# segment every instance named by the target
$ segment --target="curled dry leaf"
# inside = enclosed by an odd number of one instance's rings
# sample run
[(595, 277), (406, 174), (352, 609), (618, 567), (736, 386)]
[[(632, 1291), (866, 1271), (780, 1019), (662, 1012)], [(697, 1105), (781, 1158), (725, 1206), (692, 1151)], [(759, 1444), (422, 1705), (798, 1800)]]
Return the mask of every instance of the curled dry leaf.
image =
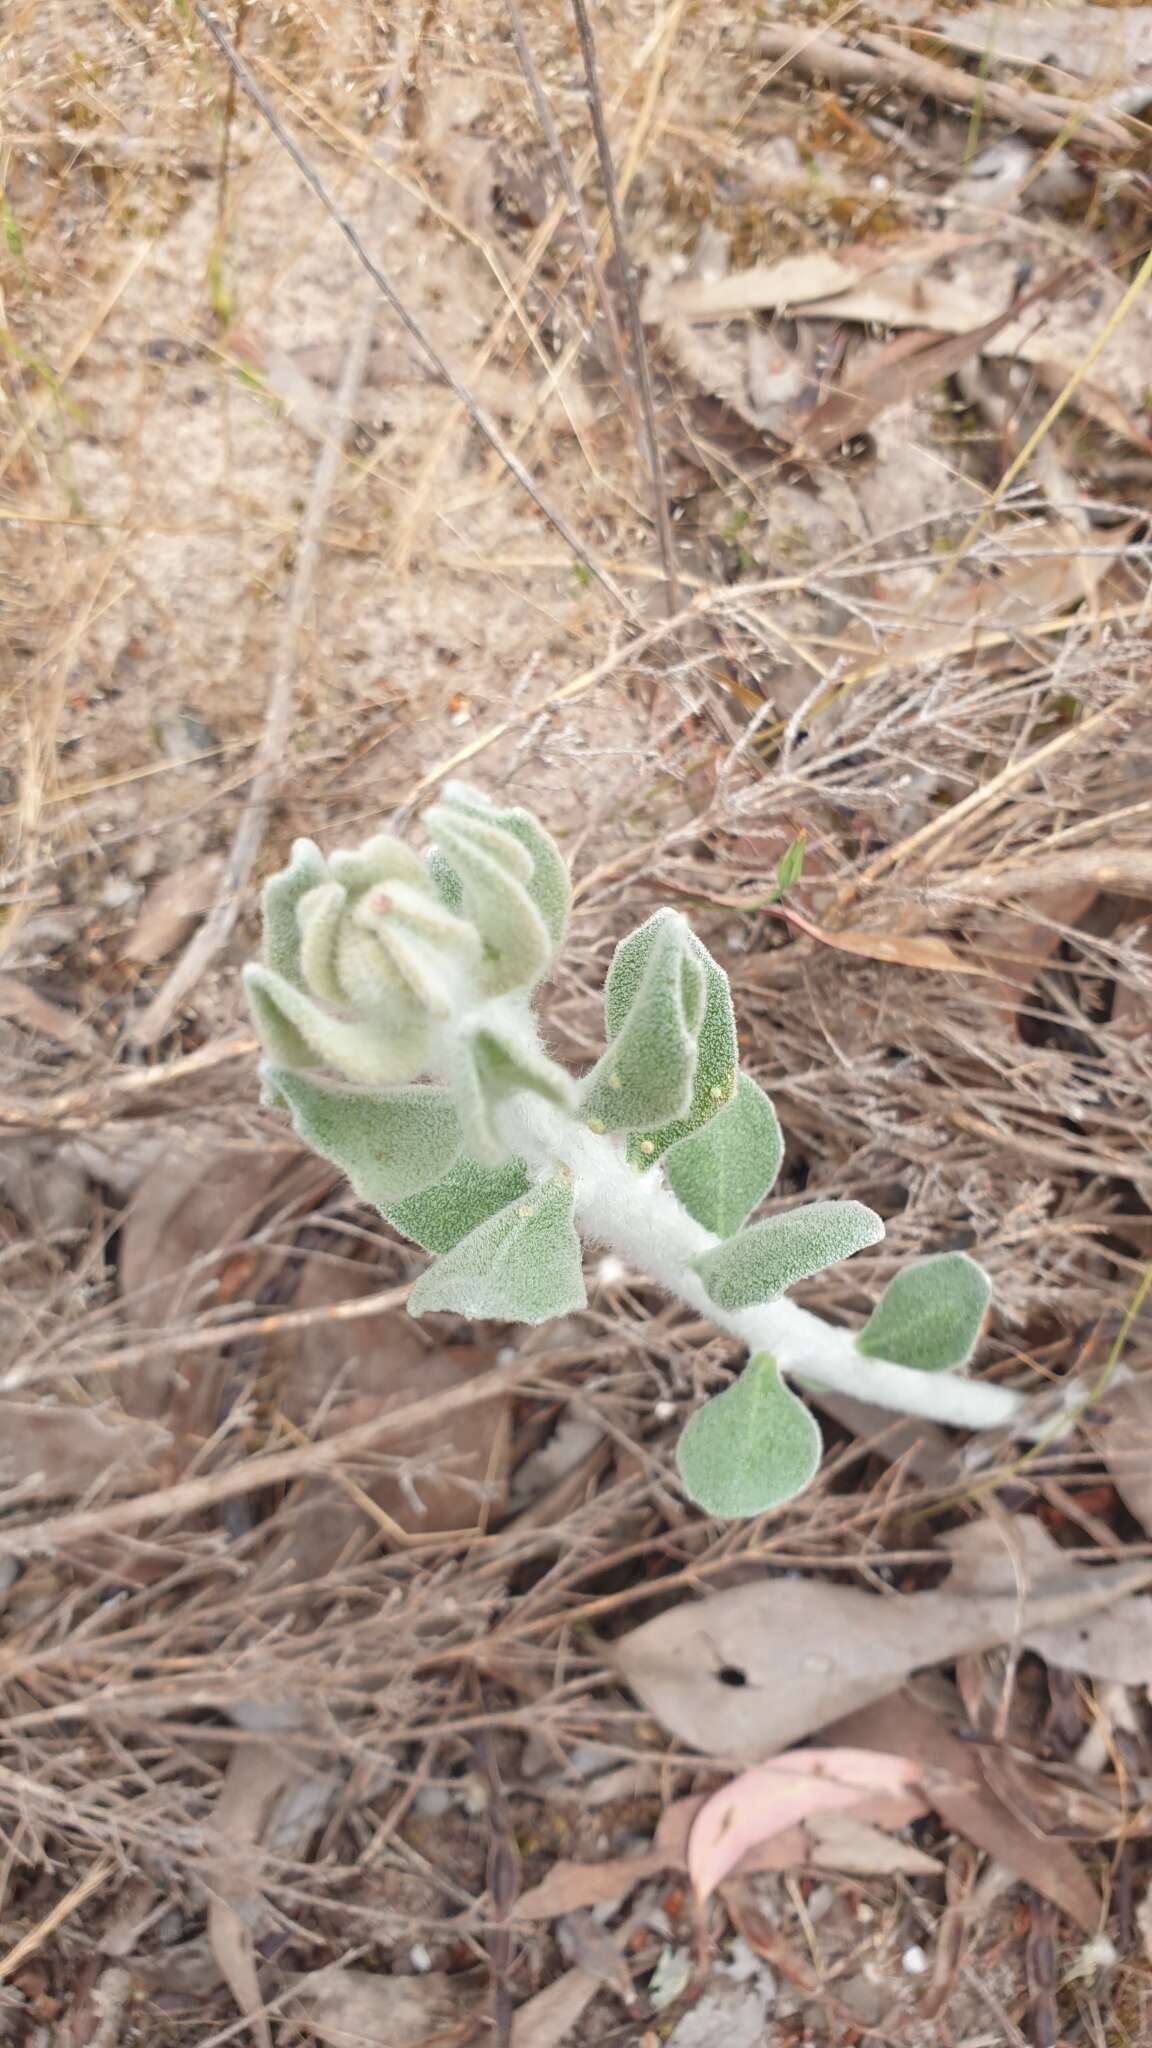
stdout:
[(881, 1596), (817, 1581), (762, 1579), (667, 1611), (608, 1648), (618, 1674), (662, 1724), (682, 1741), (709, 1754), (749, 1761), (771, 1756), (835, 1718), (894, 1690), (914, 1671), (1045, 1628), (1081, 1621), (1152, 1581), (1152, 1562), (1104, 1568), (1086, 1574), (1063, 1565), (1037, 1580), (1023, 1601), (1017, 1595), (958, 1592), (949, 1584), (920, 1594)]
[(945, 1687), (947, 1718), (907, 1688), (838, 1720), (822, 1731), (828, 1741), (889, 1751), (892, 1744), (919, 1766), (926, 1796), (950, 1827), (1054, 1904), (1089, 1935), (1098, 1931), (1102, 1904), (1093, 1882), (1069, 1843), (1039, 1834), (1032, 1823), (1009, 1809), (985, 1779), (980, 1749), (954, 1733), (947, 1720), (964, 1721), (960, 1700)]
[(688, 1868), (698, 1900), (702, 1902), (740, 1866), (747, 1852), (823, 1810), (852, 1811), (878, 1793), (897, 1798), (901, 1820), (912, 1820), (925, 1810), (922, 1798), (913, 1791), (918, 1769), (906, 1758), (865, 1750), (815, 1748), (790, 1752), (741, 1775), (706, 1800), (692, 1828), (688, 1845)]

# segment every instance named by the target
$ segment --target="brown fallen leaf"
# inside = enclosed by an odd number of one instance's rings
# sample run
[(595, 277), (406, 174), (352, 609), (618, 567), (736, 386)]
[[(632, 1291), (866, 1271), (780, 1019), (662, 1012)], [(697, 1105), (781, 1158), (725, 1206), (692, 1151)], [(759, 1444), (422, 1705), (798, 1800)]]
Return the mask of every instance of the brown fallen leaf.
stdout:
[[(243, 1247), (269, 1215), (283, 1214), (286, 1219), (311, 1211), (320, 1192), (332, 1180), (332, 1168), (287, 1149), (256, 1150), (220, 1144), (191, 1147), (174, 1136), (171, 1151), (161, 1156), (142, 1179), (123, 1216), (119, 1273), (124, 1316), (149, 1331), (234, 1298), (255, 1298), (283, 1260), (283, 1250)], [(222, 1353), (201, 1359), (191, 1374), (174, 1374), (170, 1359), (159, 1346), (155, 1358), (134, 1365), (114, 1380), (117, 1393), (133, 1414), (164, 1418), (175, 1438), (174, 1465), (216, 1426), (227, 1370)]]
[(98, 1484), (105, 1493), (130, 1489), (150, 1478), (155, 1483), (157, 1458), (170, 1439), (167, 1430), (154, 1422), (126, 1416), (110, 1402), (93, 1406), (56, 1404), (0, 1398), (0, 1488), (19, 1487), (21, 1501), (84, 1494)]
[(288, 2011), (305, 2019), (311, 2036), (338, 2048), (440, 2048), (457, 2048), (474, 2038), (483, 2023), (477, 1994), (445, 1973), (431, 1972), (417, 1976), (391, 1976), (356, 1967), (334, 1966), (297, 1978), (285, 2002)]
[(641, 1882), (675, 1865), (667, 1854), (655, 1849), (627, 1857), (608, 1859), (598, 1864), (586, 1864), (566, 1859), (558, 1861), (540, 1882), (526, 1890), (515, 1902), (512, 1917), (518, 1921), (546, 1920), (623, 1899)]
[[(1119, 1599), (1103, 1610), (1053, 1625), (1036, 1625), (1023, 1616), (1018, 1633), (1020, 1643), (1056, 1668), (1073, 1671), (1102, 1681), (1143, 1686), (1152, 1685), (1152, 1600), (1140, 1592)], [(1006, 1594), (1017, 1585), (1026, 1589), (1058, 1573), (1090, 1590), (1099, 1577), (1098, 1568), (1067, 1560), (1059, 1546), (1034, 1516), (1018, 1516), (1004, 1522), (985, 1518), (955, 1531), (944, 1539), (955, 1560), (952, 1581), (978, 1594)]]
[(856, 362), (845, 382), (801, 419), (793, 447), (798, 456), (813, 460), (832, 453), (857, 436), (864, 433), (884, 411), (937, 387), (990, 345), (992, 340), (1019, 312), (1017, 305), (977, 327), (942, 340), (930, 329), (913, 329), (898, 335), (863, 361)]
[[(650, 295), (649, 317), (708, 324), (746, 316), (758, 311), (788, 312), (793, 318), (848, 322), (869, 327), (921, 330), (968, 337), (987, 324), (991, 331), (979, 346), (981, 355), (1028, 363), (1048, 391), (1061, 392), (1076, 372), (1076, 364), (1056, 353), (1033, 315), (1021, 315), (1019, 305), (989, 323), (987, 304), (965, 286), (925, 274), (923, 263), (897, 253), (886, 266), (878, 265), (870, 277), (858, 271), (823, 295), (814, 289), (829, 272), (806, 268), (809, 258), (787, 259), (776, 265), (760, 265), (713, 280), (682, 280)], [(1152, 438), (1104, 385), (1084, 379), (1072, 394), (1073, 405), (1144, 453), (1152, 452)]]
[(862, 1818), (856, 1812), (833, 1812), (808, 1817), (805, 1827), (811, 1843), (805, 1860), (817, 1868), (844, 1875), (928, 1875), (940, 1872), (942, 1866), (939, 1859)]
[[(701, 889), (680, 888), (668, 883), (665, 888), (721, 908), (729, 908), (773, 917), (814, 941), (829, 948), (863, 958), (924, 970), (987, 978), (992, 970), (957, 951), (950, 943), (931, 934), (897, 934), (846, 929), (830, 929), (816, 923), (787, 903), (761, 903), (746, 896), (721, 894)], [(747, 971), (754, 979), (756, 963)]]
[(665, 1728), (690, 1746), (714, 1756), (751, 1761), (775, 1755), (831, 1720), (894, 1690), (914, 1671), (1045, 1628), (1081, 1621), (1152, 1582), (1152, 1561), (1130, 1566), (1103, 1567), (1084, 1578), (1066, 1568), (1041, 1579), (1026, 1596), (957, 1592), (948, 1584), (920, 1594), (881, 1596), (816, 1580), (759, 1579), (692, 1603), (681, 1603), (603, 1650), (618, 1675)]
[[(509, 2048), (558, 2048), (578, 2022), (587, 2008), (603, 1987), (598, 1980), (579, 1968), (573, 1968), (521, 2005), (513, 2018)], [(425, 2043), (412, 2042), (411, 2048), (425, 2048)]]
[[(329, 1568), (352, 1532), (365, 1527), (366, 1503), (380, 1509), (395, 1530), (418, 1537), (472, 1527), (503, 1505), (508, 1476), (510, 1403), (505, 1393), (448, 1419), (440, 1430), (389, 1441), (388, 1460), (410, 1458), (419, 1471), (408, 1484), (392, 1472), (355, 1474), (361, 1505), (326, 1481), (300, 1487), (286, 1538), (297, 1566), (310, 1576)], [(280, 1412), (309, 1434), (317, 1412), (325, 1412), (321, 1435), (332, 1435), (423, 1396), (446, 1392), (490, 1369), (496, 1352), (492, 1345), (432, 1346), (418, 1324), (401, 1312), (386, 1311), (351, 1324), (320, 1321), (275, 1342), (267, 1370)], [(313, 1309), (368, 1297), (379, 1289), (379, 1274), (365, 1263), (334, 1266), (323, 1259), (306, 1263), (295, 1296), (295, 1307)]]
[[(883, 665), (947, 658), (1024, 633), (1089, 598), (1118, 557), (1133, 532), (1132, 525), (1113, 529), (1088, 551), (1081, 532), (1072, 522), (1052, 520), (999, 535), (997, 560), (984, 563), (966, 563), (923, 603), (923, 615), (909, 626), (884, 638)], [(888, 602), (892, 609), (899, 594), (893, 588)], [(872, 652), (861, 644), (859, 652), (866, 657)]]
[(96, 1049), (98, 1041), (92, 1027), (84, 1018), (52, 1002), (14, 975), (0, 973), (0, 1018), (8, 1019), (32, 1034), (47, 1038), (76, 1052), (89, 1053)]
[(144, 965), (152, 964), (166, 957), (188, 938), (195, 924), (209, 909), (215, 897), (224, 865), (222, 856), (211, 856), (177, 868), (158, 881), (149, 889), (136, 920), (124, 943), (123, 958)]
[[(1089, 1935), (1099, 1930), (1102, 1909), (1100, 1898), (1086, 1870), (1068, 1843), (1043, 1837), (1004, 1806), (985, 1781), (979, 1748), (958, 1738), (938, 1712), (906, 1688), (830, 1724), (820, 1732), (824, 1741), (900, 1752), (920, 1764), (926, 1793), (946, 1824), (1055, 1904)], [(952, 1694), (955, 1721), (964, 1720), (960, 1701)]]
[(1091, 1425), (1091, 1436), (1123, 1503), (1148, 1534), (1152, 1536), (1152, 1372), (1142, 1372), (1123, 1379), (1115, 1375), (1105, 1395), (1106, 1421)]

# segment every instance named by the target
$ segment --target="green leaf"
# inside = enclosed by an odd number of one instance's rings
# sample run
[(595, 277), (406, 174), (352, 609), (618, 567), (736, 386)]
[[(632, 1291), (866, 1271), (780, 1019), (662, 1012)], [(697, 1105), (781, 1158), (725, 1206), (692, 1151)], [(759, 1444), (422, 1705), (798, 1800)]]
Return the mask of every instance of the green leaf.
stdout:
[(485, 1164), (497, 1164), (506, 1151), (496, 1131), (493, 1113), (512, 1093), (530, 1091), (567, 1110), (573, 1107), (576, 1089), (568, 1072), (542, 1052), (529, 1028), (518, 1032), (514, 1021), (501, 1013), (498, 1003), (478, 1012), (472, 1027), (461, 1033), (454, 1046), (451, 1081), (469, 1150)]
[(893, 1278), (857, 1339), (857, 1348), (864, 1356), (885, 1358), (899, 1364), (933, 1372), (959, 1368), (968, 1361), (979, 1338), (991, 1295), (991, 1284), (985, 1271), (964, 1253), (937, 1254), (918, 1261)]
[(776, 1298), (792, 1285), (883, 1239), (885, 1229), (879, 1217), (862, 1203), (830, 1200), (811, 1203), (749, 1227), (692, 1262), (711, 1299), (725, 1311), (737, 1311)]
[(532, 857), (532, 872), (524, 878), (524, 887), (543, 920), (550, 936), (554, 954), (562, 946), (566, 932), (571, 899), (571, 883), (567, 864), (554, 840), (529, 812), (519, 807), (499, 808), (482, 794), (459, 782), (446, 785), (445, 797), (458, 806), (494, 823), (517, 839)]
[(775, 900), (779, 901), (787, 891), (798, 883), (803, 873), (806, 848), (806, 836), (802, 831), (789, 845), (777, 866), (775, 879), (776, 883)]
[(689, 955), (690, 929), (678, 913), (662, 910), (618, 946), (605, 988), (605, 1011), (609, 1042), (607, 1050), (581, 1086), (581, 1112), (593, 1130), (640, 1131), (663, 1119), (682, 1115), (690, 1102), (696, 1066), (696, 1027), (700, 1018), (703, 977), (697, 961)]
[(297, 921), (297, 906), (301, 898), (328, 880), (328, 869), (318, 847), (309, 840), (302, 838), (294, 842), (289, 865), (266, 881), (262, 894), (263, 930), (263, 962), (268, 969), (297, 985), (301, 978), (301, 936)]
[(693, 1219), (722, 1238), (735, 1233), (776, 1181), (783, 1155), (783, 1141), (774, 1107), (766, 1094), (748, 1076), (739, 1075), (736, 1095), (697, 1131), (673, 1144), (664, 1155), (664, 1168), (669, 1183)]
[(485, 1168), (465, 1152), (444, 1180), (407, 1200), (395, 1203), (386, 1211), (387, 1220), (404, 1235), (431, 1253), (447, 1252), (483, 1222), (525, 1194), (530, 1185), (527, 1167), (520, 1159), (506, 1160), (496, 1168)]
[(694, 933), (690, 935), (690, 952), (700, 966), (704, 977), (704, 1006), (697, 1037), (697, 1065), (691, 1098), (685, 1114), (662, 1127), (629, 1138), (626, 1152), (632, 1165), (642, 1168), (652, 1165), (674, 1144), (706, 1124), (731, 1099), (736, 1086), (738, 1059), (736, 1028), (728, 978)]
[(583, 1307), (586, 1299), (582, 1275), (580, 1242), (573, 1224), (574, 1192), (566, 1175), (531, 1187), (523, 1196), (480, 1225), (432, 1265), (419, 1279), (409, 1298), (409, 1312), (415, 1316), (431, 1311), (451, 1311), (469, 1318), (538, 1323)]
[(266, 1084), (290, 1111), (295, 1130), (304, 1143), (343, 1170), (358, 1195), (382, 1211), (444, 1179), (460, 1154), (462, 1139), (459, 1121), (449, 1090), (424, 1085), (371, 1093), (323, 1082), (285, 1069), (265, 1069)]
[(724, 1519), (757, 1516), (802, 1493), (818, 1470), (822, 1452), (820, 1428), (803, 1402), (784, 1385), (775, 1361), (767, 1352), (755, 1355), (737, 1381), (698, 1411), (686, 1425), (675, 1455), (686, 1494), (709, 1515)]
[(333, 851), (328, 864), (332, 877), (342, 885), (350, 898), (355, 899), (381, 884), (400, 882), (417, 889), (427, 889), (428, 879), (420, 857), (401, 840), (390, 834), (384, 833), (373, 836), (356, 849)]
[(497, 995), (518, 988), (530, 989), (540, 980), (550, 964), (552, 950), (548, 931), (527, 887), (533, 874), (533, 856), (517, 837), (474, 811), (444, 802), (425, 813), (424, 823), (437, 848), (460, 880), (463, 913), (475, 926), (487, 949), (482, 979), (486, 994)]
[(244, 983), (254, 1021), (273, 1067), (292, 1069), (330, 1066), (350, 1079), (370, 1085), (388, 1085), (412, 1080), (427, 1065), (429, 1049), (426, 1021), (417, 1015), (385, 1030), (331, 1013), (284, 977), (261, 965), (251, 964), (244, 971)]

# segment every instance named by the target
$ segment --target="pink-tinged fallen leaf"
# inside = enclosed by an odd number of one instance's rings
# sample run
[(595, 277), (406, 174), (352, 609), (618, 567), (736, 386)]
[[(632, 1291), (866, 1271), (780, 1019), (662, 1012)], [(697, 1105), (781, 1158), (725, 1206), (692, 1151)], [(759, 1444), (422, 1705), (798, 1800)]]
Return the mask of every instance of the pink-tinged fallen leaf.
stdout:
[[(840, 1748), (799, 1750), (773, 1759), (741, 1775), (706, 1801), (692, 1828), (688, 1845), (688, 1868), (698, 1900), (702, 1903), (738, 1867), (749, 1852), (819, 1811), (853, 1811), (882, 1794), (886, 1799), (910, 1794), (917, 1783), (917, 1766), (905, 1757), (864, 1750)], [(910, 1797), (905, 1818), (910, 1819), (925, 1809), (920, 1798)]]

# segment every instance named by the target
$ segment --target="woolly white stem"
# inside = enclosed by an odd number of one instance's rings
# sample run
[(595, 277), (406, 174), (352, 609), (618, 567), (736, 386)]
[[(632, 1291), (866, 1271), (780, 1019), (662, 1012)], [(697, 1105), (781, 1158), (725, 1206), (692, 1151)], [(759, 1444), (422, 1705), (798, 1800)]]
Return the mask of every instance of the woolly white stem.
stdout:
[(751, 1352), (770, 1351), (783, 1371), (890, 1409), (973, 1430), (1007, 1428), (1023, 1405), (1023, 1397), (1010, 1390), (950, 1373), (927, 1373), (858, 1353), (852, 1333), (783, 1298), (732, 1314), (715, 1306), (689, 1263), (721, 1240), (690, 1218), (657, 1169), (641, 1175), (628, 1164), (617, 1144), (528, 1093), (510, 1098), (499, 1119), (503, 1140), (535, 1169), (562, 1163), (574, 1176), (577, 1224), (582, 1234), (616, 1252), (667, 1290), (738, 1338)]

